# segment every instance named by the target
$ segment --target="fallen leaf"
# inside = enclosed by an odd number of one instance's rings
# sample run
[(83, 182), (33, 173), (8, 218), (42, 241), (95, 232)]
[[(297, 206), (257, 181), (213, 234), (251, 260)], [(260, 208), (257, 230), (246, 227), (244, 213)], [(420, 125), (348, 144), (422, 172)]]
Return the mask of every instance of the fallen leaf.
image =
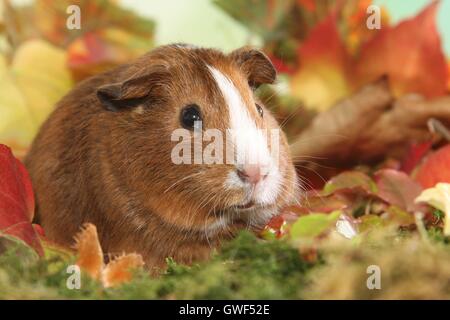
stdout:
[(128, 254), (124, 254), (114, 258), (105, 266), (103, 252), (100, 244), (96, 227), (90, 223), (86, 223), (81, 230), (75, 237), (75, 248), (78, 252), (77, 265), (90, 276), (95, 279), (100, 280), (105, 288), (107, 288), (119, 285), (129, 281), (132, 279), (132, 271), (144, 265), (144, 263), (141, 255), (133, 253)]
[[(423, 164), (419, 167), (417, 172), (414, 178), (425, 188), (429, 188), (434, 187), (437, 183), (442, 182), (450, 183), (450, 145), (446, 145), (435, 152), (431, 154), (426, 158), (424, 160)], [(450, 103), (449, 106), (450, 109)]]
[[(96, 31), (108, 28), (114, 28), (126, 31), (138, 37), (147, 39), (147, 43), (151, 46), (155, 25), (152, 20), (141, 17), (130, 10), (124, 8), (116, 1), (92, 0), (61, 0), (56, 2), (49, 0), (35, 0), (32, 5), (34, 25), (41, 36), (45, 39), (60, 47), (65, 47), (69, 44), (76, 38), (81, 36), (86, 32)], [(68, 16), (67, 9), (70, 5), (75, 5), (80, 8), (81, 16), (81, 29), (70, 30), (66, 26)]]
[(323, 191), (326, 196), (335, 192), (335, 191), (356, 188), (360, 188), (370, 194), (377, 192), (377, 186), (373, 180), (367, 175), (361, 172), (357, 171), (348, 171), (340, 174), (330, 179), (325, 185)]
[(298, 54), (300, 68), (292, 75), (291, 84), (291, 91), (294, 96), (302, 100), (307, 107), (313, 108), (319, 110), (325, 110), (329, 108), (337, 101), (350, 93), (347, 77), (347, 69), (349, 58), (348, 54), (338, 32), (336, 12), (332, 12), (324, 21), (317, 24), (311, 31), (306, 39), (300, 46)]
[(450, 97), (446, 96), (430, 100), (416, 95), (407, 95), (394, 101), (388, 89), (386, 80), (380, 80), (373, 84), (365, 87), (354, 95), (344, 100), (329, 110), (316, 116), (312, 122), (291, 145), (293, 157), (299, 162), (305, 158), (313, 158), (318, 164), (316, 170), (320, 172), (320, 164), (348, 167), (358, 163), (370, 163), (390, 157), (398, 159), (403, 159), (408, 151), (408, 146), (413, 142), (419, 143), (429, 141), (432, 137), (427, 125), (429, 118), (435, 118), (445, 124), (450, 124)]
[(0, 142), (11, 146), (15, 152), (26, 150), (37, 132), (40, 125), (53, 109), (55, 104), (72, 86), (71, 76), (66, 66), (66, 56), (63, 51), (41, 40), (30, 40), (22, 44), (17, 50), (10, 65), (0, 68), (0, 111), (1, 115), (0, 122)]
[(341, 163), (348, 163), (350, 159), (357, 159), (366, 155), (355, 152), (354, 146), (359, 143), (362, 134), (370, 128), (375, 120), (387, 109), (392, 102), (392, 96), (389, 90), (386, 79), (382, 79), (363, 88), (353, 95), (343, 100), (328, 110), (317, 115), (306, 129), (292, 142), (291, 147), (293, 157), (299, 162), (303, 159), (313, 158), (319, 163), (329, 163), (335, 166)]
[(319, 213), (315, 213), (301, 217), (294, 223), (290, 229), (290, 236), (292, 239), (303, 238), (313, 238), (319, 236), (333, 227), (334, 227), (342, 212), (338, 210), (333, 212), (329, 214)]
[(113, 287), (130, 281), (132, 280), (132, 271), (143, 266), (144, 264), (143, 260), (141, 255), (137, 254), (130, 254), (117, 257), (106, 266), (102, 273), (102, 281), (105, 288)]
[(137, 37), (131, 33), (121, 29), (113, 28), (107, 28), (93, 32), (88, 32), (71, 42), (67, 49), (68, 58), (67, 63), (75, 79), (78, 81), (88, 77), (108, 70), (118, 65), (125, 63), (142, 55), (148, 51), (150, 47), (148, 39)]
[(422, 187), (405, 173), (403, 172), (391, 169), (384, 169), (375, 173), (375, 178), (378, 188), (377, 195), (389, 204), (397, 206), (402, 209), (413, 213), (417, 208), (415, 200), (422, 190)]
[(410, 225), (415, 223), (415, 219), (413, 214), (404, 210), (404, 209), (398, 207), (394, 205), (390, 206), (382, 216), (383, 218), (391, 223), (394, 223), (400, 225), (398, 226), (403, 226)]
[(409, 149), (401, 164), (401, 170), (409, 174), (417, 167), (424, 157), (430, 150), (432, 146), (432, 142), (430, 141), (419, 143), (413, 143)]
[(3, 233), (18, 238), (36, 250), (39, 255), (43, 256), (43, 249), (38, 235), (32, 225), (32, 221), (34, 214), (35, 205), (31, 182), (28, 174), (22, 163), (14, 157), (10, 149), (6, 146), (0, 144), (0, 235)]
[(103, 269), (104, 263), (104, 259), (102, 250), (99, 241), (96, 227), (92, 224), (89, 223), (84, 225), (82, 229), (75, 237), (75, 248), (78, 252), (78, 256), (76, 264), (93, 278), (95, 279), (99, 279), (101, 275)]
[(393, 94), (398, 97), (408, 93), (418, 93), (430, 98), (444, 95), (447, 91), (448, 70), (439, 35), (436, 25), (436, 15), (439, 3), (438, 1), (434, 1), (419, 14), (412, 19), (406, 20), (393, 27), (385, 26), (369, 41), (362, 45), (360, 56), (355, 69), (355, 77), (360, 86), (373, 81), (384, 75), (388, 75)]
[(370, 215), (364, 215), (359, 218), (359, 221), (358, 228), (361, 233), (369, 232), (380, 228), (384, 226), (384, 222), (383, 219), (376, 215), (368, 214)]

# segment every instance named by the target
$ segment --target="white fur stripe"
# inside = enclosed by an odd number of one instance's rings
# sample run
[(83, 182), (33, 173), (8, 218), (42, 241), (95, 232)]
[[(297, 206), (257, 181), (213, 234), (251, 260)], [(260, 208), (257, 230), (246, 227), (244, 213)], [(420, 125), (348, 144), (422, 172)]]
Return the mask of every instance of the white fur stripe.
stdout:
[(231, 131), (231, 135), (236, 148), (236, 156), (237, 164), (252, 163), (268, 164), (270, 158), (270, 154), (267, 145), (267, 139), (263, 130), (258, 130), (255, 122), (252, 118), (244, 101), (241, 94), (231, 80), (221, 72), (215, 68), (209, 66), (210, 71), (214, 78), (224, 98), (229, 110), (229, 123)]

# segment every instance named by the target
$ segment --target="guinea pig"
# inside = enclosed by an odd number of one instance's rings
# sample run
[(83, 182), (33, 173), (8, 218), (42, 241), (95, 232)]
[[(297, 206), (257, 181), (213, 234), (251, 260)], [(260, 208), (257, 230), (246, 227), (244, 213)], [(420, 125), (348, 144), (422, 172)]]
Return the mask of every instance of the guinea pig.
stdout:
[[(297, 191), (297, 179), (286, 138), (282, 132), (271, 142), (261, 136), (263, 130), (280, 130), (277, 121), (253, 93), (260, 84), (272, 84), (276, 79), (276, 70), (268, 58), (260, 51), (246, 46), (227, 54), (217, 50), (177, 44), (159, 47), (129, 63), (82, 81), (60, 101), (37, 135), (25, 160), (35, 190), (37, 207), (36, 215), (49, 240), (64, 246), (74, 246), (74, 237), (84, 223), (90, 222), (96, 225), (103, 251), (112, 254), (136, 252), (142, 255), (148, 268), (164, 267), (167, 256), (186, 264), (209, 258), (213, 249), (219, 248), (222, 241), (231, 238), (241, 229), (259, 230), (281, 207), (294, 203)], [(199, 134), (214, 129), (228, 138), (222, 149), (232, 146), (234, 151), (231, 160), (244, 159), (239, 161), (177, 163), (174, 159), (174, 148), (180, 147), (180, 140), (174, 136), (174, 132)], [(261, 155), (254, 161), (245, 160), (257, 153)], [(201, 140), (200, 147), (206, 147), (207, 141)], [(271, 144), (278, 144), (275, 154)], [(196, 143), (189, 141), (183, 145), (191, 146)]]

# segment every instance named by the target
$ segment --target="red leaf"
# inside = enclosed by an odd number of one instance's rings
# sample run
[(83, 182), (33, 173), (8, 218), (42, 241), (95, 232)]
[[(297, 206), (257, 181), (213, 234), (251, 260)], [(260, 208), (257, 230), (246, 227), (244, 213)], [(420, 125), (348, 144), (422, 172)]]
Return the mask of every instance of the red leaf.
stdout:
[(413, 144), (410, 148), (407, 155), (404, 159), (401, 164), (401, 170), (409, 174), (416, 168), (426, 154), (428, 153), (432, 146), (432, 142), (428, 140), (428, 142)]
[(418, 171), (416, 176), (416, 180), (425, 188), (429, 188), (434, 187), (437, 183), (442, 182), (450, 183), (450, 145), (446, 145), (428, 156), (420, 167)]
[(412, 19), (404, 21), (394, 27), (384, 27), (377, 33), (373, 39), (362, 46), (360, 58), (355, 71), (360, 85), (373, 81), (384, 75), (388, 75), (393, 92), (397, 96), (412, 92), (423, 94), (427, 97), (434, 97), (446, 94), (448, 71), (445, 57), (442, 51), (440, 38), (435, 24), (438, 2), (433, 2), (418, 15)]
[(0, 144), (0, 232), (19, 238), (32, 247), (41, 255), (43, 255), (43, 250), (38, 235), (33, 227), (31, 222), (33, 218), (35, 205), (31, 182), (28, 174), (22, 163), (14, 157), (10, 149), (6, 146)]
[(297, 3), (301, 6), (307, 9), (308, 11), (313, 12), (316, 10), (316, 4), (314, 0), (297, 0)]
[(340, 69), (344, 69), (349, 58), (347, 51), (339, 33), (336, 12), (333, 11), (321, 22), (316, 25), (311, 31), (303, 43), (299, 48), (299, 56), (303, 65), (317, 62), (322, 63), (327, 62)]
[(389, 169), (385, 169), (377, 172), (375, 176), (378, 188), (378, 196), (389, 204), (397, 206), (405, 210), (412, 212), (418, 208), (414, 201), (420, 194), (422, 190), (422, 187), (405, 173), (400, 171)]

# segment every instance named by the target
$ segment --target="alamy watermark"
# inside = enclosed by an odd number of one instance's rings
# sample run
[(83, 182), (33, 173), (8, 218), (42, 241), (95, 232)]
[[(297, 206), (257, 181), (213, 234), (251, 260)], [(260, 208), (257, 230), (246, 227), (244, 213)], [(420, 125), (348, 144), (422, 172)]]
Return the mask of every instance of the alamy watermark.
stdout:
[(81, 287), (81, 271), (79, 266), (77, 265), (69, 265), (66, 270), (66, 273), (69, 274), (69, 275), (66, 281), (66, 287), (70, 290), (79, 290)]
[(193, 131), (181, 128), (173, 131), (171, 135), (171, 142), (178, 142), (173, 148), (171, 152), (171, 159), (174, 164), (230, 164), (234, 165), (249, 164), (267, 164), (268, 160), (272, 164), (278, 165), (279, 157), (280, 129), (240, 129), (236, 130), (230, 129), (223, 130), (215, 129), (202, 130), (202, 122), (197, 120)]
[(371, 275), (367, 278), (366, 283), (366, 285), (369, 290), (381, 290), (381, 270), (379, 266), (377, 265), (369, 265), (366, 270), (366, 273)]
[(80, 30), (81, 28), (81, 10), (79, 6), (77, 5), (71, 5), (67, 7), (66, 12), (66, 13), (69, 14), (68, 18), (66, 20), (66, 25), (67, 29), (72, 30)]

